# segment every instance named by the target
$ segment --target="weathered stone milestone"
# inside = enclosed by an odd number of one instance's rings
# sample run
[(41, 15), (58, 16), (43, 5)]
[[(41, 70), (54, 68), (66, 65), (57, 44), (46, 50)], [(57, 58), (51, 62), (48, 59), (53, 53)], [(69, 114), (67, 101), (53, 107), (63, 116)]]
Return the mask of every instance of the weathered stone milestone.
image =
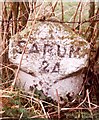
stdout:
[[(39, 22), (35, 24), (35, 28), (31, 33), (32, 27), (29, 27), (25, 29), (11, 38), (9, 48), (9, 57), (10, 61), (14, 64), (19, 65), (22, 56), (22, 52), (26, 46), (25, 51), (25, 52), (22, 59), (21, 68), (19, 72), (18, 77), (17, 84), (20, 84), (20, 87), (24, 89), (28, 92), (31, 91), (31, 87), (35, 88), (35, 86), (38, 90), (42, 90), (46, 96), (48, 96), (57, 101), (57, 97), (56, 90), (57, 90), (60, 97), (65, 98), (69, 95), (73, 98), (74, 98), (74, 96), (78, 94), (81, 88), (81, 86), (83, 82), (83, 76), (82, 72), (76, 74), (76, 75), (72, 75), (73, 73), (78, 71), (83, 68), (87, 66), (88, 60), (87, 62), (88, 56), (89, 46), (87, 42), (82, 38), (74, 33), (73, 31), (69, 31), (68, 28), (66, 29), (63, 25), (59, 23), (47, 22)], [(70, 78), (70, 73), (72, 76)]]

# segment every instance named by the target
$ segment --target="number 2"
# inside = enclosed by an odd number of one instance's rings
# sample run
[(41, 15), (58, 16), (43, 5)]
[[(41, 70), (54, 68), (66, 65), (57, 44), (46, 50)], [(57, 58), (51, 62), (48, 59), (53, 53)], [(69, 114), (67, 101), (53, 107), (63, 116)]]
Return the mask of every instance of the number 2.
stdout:
[(43, 61), (42, 64), (42, 71), (44, 72), (48, 72), (50, 71), (46, 68), (50, 65), (49, 64), (47, 61)]

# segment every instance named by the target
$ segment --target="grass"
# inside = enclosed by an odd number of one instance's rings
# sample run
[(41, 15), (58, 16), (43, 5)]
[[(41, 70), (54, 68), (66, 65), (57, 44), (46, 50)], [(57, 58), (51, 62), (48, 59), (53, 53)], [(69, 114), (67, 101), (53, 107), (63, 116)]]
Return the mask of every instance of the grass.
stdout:
[[(46, 98), (46, 97), (42, 99), (40, 95), (38, 96), (37, 90), (36, 93), (32, 96), (26, 93), (23, 92), (25, 91), (21, 91), (17, 89), (16, 90), (12, 92), (8, 90), (4, 90), (2, 94), (3, 96), (2, 100), (3, 102), (3, 107), (2, 111), (4, 111), (3, 116), (4, 118), (7, 117), (10, 119), (19, 119), (28, 120), (36, 118), (34, 119), (40, 118), (38, 119), (44, 118), (42, 119), (46, 120), (46, 113), (48, 113), (47, 117), (48, 119), (50, 115), (50, 119), (58, 119), (58, 104), (50, 98)], [(90, 120), (98, 120), (99, 118), (99, 110), (97, 106), (95, 109), (95, 105), (91, 105), (93, 106), (90, 108), (94, 109), (90, 111), (88, 103), (88, 100), (87, 100), (83, 102), (83, 99), (79, 98), (82, 96), (78, 96), (77, 100), (74, 102), (73, 103), (69, 102), (64, 104), (65, 105), (60, 105), (61, 110), (60, 113), (61, 119), (76, 120), (76, 119), (83, 120), (87, 119)], [(76, 107), (82, 102), (83, 103), (77, 110)], [(63, 110), (64, 107), (67, 110)], [(38, 91), (39, 93), (41, 92), (39, 91)], [(78, 109), (81, 108), (83, 108), (82, 109)], [(43, 112), (45, 111), (45, 113)], [(92, 111), (92, 115), (91, 113)], [(83, 109), (84, 108), (84, 111)]]

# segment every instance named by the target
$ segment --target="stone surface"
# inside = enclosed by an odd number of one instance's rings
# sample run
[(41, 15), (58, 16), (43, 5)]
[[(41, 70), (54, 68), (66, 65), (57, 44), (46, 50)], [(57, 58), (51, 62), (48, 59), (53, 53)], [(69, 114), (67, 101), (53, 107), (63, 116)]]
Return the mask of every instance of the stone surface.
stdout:
[[(23, 51), (25, 46), (26, 46), (24, 55), (23, 55), (20, 72), (19, 72), (17, 84), (21, 83), (20, 84), (20, 87), (25, 89), (27, 92), (31, 91), (31, 87), (34, 88), (36, 87), (39, 90), (43, 90), (44, 94), (50, 97), (52, 97), (52, 99), (57, 100), (57, 96), (56, 91), (58, 91), (59, 96), (63, 98), (67, 97), (69, 95), (70, 97), (74, 97), (80, 90), (83, 82), (83, 75), (81, 69), (87, 66), (87, 63), (89, 47), (88, 43), (82, 38), (69, 29), (70, 28), (59, 23), (51, 22), (39, 22), (35, 24), (35, 29), (31, 29), (33, 28), (31, 26), (13, 36), (10, 40), (9, 49), (9, 57), (10, 61), (14, 64), (19, 65), (22, 55), (22, 51)], [(78, 73), (74, 74), (72, 74), (76, 72)]]

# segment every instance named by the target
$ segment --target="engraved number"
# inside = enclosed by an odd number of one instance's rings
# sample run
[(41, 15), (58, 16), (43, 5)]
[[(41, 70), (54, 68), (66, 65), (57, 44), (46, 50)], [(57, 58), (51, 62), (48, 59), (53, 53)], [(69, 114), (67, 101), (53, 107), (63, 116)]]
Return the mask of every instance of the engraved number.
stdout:
[[(48, 72), (49, 72), (48, 65), (49, 67), (49, 64), (46, 60), (42, 62), (41, 71), (42, 72), (44, 73), (45, 71), (45, 73)], [(60, 65), (58, 61), (55, 65), (55, 67), (54, 65), (51, 73), (58, 72), (59, 72)]]
[(46, 68), (50, 65), (49, 64), (47, 61), (43, 61), (42, 64), (42, 71), (44, 72), (48, 72), (50, 71)]

